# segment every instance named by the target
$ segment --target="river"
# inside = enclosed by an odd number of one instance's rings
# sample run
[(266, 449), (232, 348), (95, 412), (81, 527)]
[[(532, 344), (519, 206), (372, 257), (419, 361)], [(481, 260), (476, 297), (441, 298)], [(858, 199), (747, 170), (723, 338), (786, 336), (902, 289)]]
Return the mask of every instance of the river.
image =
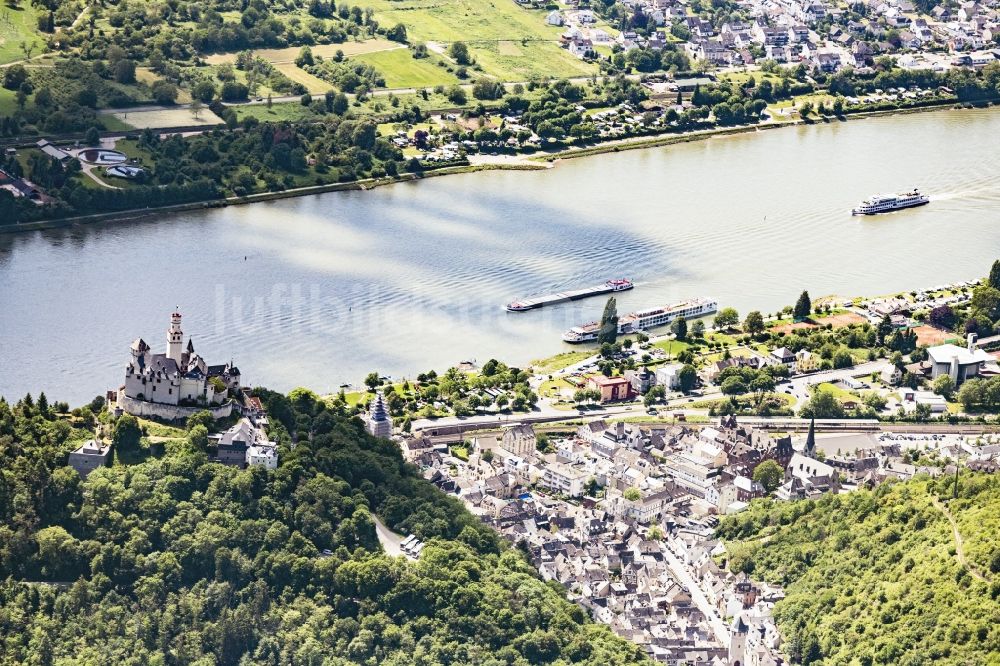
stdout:
[[(333, 193), (268, 203), (162, 216), (138, 222), (0, 236), (0, 393), (12, 399), (29, 391), (77, 404), (120, 383), (130, 341), (141, 336), (157, 350), (163, 350), (169, 313), (178, 306), (197, 350), (211, 364), (234, 360), (248, 383), (286, 390), (301, 384), (324, 392), (361, 379), (372, 369), (397, 377), (494, 356), (516, 365), (569, 348), (559, 337), (564, 328), (598, 318), (604, 299), (597, 298), (519, 314), (506, 313), (501, 306), (514, 298), (591, 285), (613, 277), (632, 277), (638, 286), (618, 299), (620, 313), (705, 295), (740, 309), (770, 312), (793, 302), (804, 287), (812, 294), (873, 294), (935, 285), (982, 275), (1000, 254), (1000, 181), (1000, 113), (989, 110), (947, 110), (782, 129), (565, 161), (544, 172), (498, 171), (435, 178), (366, 191)], [(852, 218), (847, 211), (867, 194), (917, 186), (933, 196), (929, 206), (874, 218)]]

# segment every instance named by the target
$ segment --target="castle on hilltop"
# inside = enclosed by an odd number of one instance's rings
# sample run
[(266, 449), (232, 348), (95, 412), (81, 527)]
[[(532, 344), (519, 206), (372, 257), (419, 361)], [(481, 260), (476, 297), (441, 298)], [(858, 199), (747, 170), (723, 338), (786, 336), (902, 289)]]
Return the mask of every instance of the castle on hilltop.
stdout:
[(121, 409), (138, 416), (155, 416), (171, 419), (183, 418), (200, 409), (209, 409), (217, 419), (228, 416), (232, 408), (229, 398), (236, 396), (240, 389), (240, 372), (233, 364), (207, 365), (203, 358), (195, 352), (193, 341), (189, 337), (185, 348), (181, 326), (182, 315), (176, 311), (171, 314), (170, 325), (167, 332), (167, 353), (154, 353), (149, 345), (141, 338), (136, 339), (130, 346), (130, 358), (125, 371), (125, 382), (118, 392), (118, 404)]

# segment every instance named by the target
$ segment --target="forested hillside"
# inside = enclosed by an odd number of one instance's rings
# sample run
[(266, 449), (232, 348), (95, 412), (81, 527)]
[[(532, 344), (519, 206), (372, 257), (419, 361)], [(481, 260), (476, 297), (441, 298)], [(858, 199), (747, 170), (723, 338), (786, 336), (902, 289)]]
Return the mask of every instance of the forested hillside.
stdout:
[[(788, 596), (774, 610), (790, 655), (805, 664), (890, 664), (908, 666), (927, 664), (1000, 665), (1000, 477), (965, 472), (959, 482), (958, 499), (951, 500), (955, 478), (948, 476), (936, 481), (924, 478), (884, 485), (874, 490), (790, 503), (756, 502), (748, 512), (722, 521), (718, 532), (730, 547), (731, 565), (761, 578), (784, 585)], [(961, 538), (957, 542), (948, 518), (950, 512)]]
[[(591, 622), (557, 590), (541, 582), (519, 552), (508, 548), (459, 504), (416, 476), (391, 443), (366, 436), (358, 422), (332, 410), (307, 391), (297, 390), (289, 398), (263, 391), (280, 445), (281, 464), (277, 470), (239, 469), (208, 462), (202, 429), (133, 465), (120, 464), (93, 472), (84, 483), (65, 463), (73, 442), (89, 435), (90, 408), (67, 417), (42, 400), (0, 406), (0, 664), (202, 664), (421, 665), (634, 664), (644, 661), (637, 648)], [(418, 563), (390, 559), (379, 549), (371, 512), (396, 529), (430, 539)]]

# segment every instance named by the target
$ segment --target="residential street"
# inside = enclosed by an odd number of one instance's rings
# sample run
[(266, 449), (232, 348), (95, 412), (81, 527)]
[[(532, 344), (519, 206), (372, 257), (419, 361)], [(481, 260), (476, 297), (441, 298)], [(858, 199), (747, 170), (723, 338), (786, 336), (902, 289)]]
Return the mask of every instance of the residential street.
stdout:
[(668, 539), (668, 548), (663, 551), (665, 559), (677, 581), (687, 588), (695, 604), (707, 619), (719, 643), (724, 646), (728, 646), (730, 638), (729, 631), (724, 622), (716, 613), (714, 607), (705, 596), (701, 588), (688, 569), (677, 557), (673, 552), (674, 545)]

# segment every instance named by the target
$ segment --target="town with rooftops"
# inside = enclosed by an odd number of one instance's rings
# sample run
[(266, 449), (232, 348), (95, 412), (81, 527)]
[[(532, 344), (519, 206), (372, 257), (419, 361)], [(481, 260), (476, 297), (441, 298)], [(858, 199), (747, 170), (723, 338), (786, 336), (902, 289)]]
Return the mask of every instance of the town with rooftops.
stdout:
[[(397, 442), (404, 460), (441, 491), (458, 498), (472, 514), (524, 552), (544, 580), (558, 582), (586, 612), (662, 664), (785, 665), (789, 648), (772, 613), (785, 594), (783, 586), (754, 577), (752, 567), (733, 566), (734, 554), (717, 532), (721, 519), (748, 511), (755, 500), (802, 501), (875, 489), (889, 481), (1000, 471), (1000, 439), (985, 421), (993, 415), (989, 394), (1000, 380), (1000, 336), (978, 338), (974, 317), (966, 319), (964, 341), (944, 326), (966, 308), (981, 309), (991, 282), (972, 281), (886, 297), (798, 304), (789, 325), (782, 312), (741, 323), (721, 312), (710, 330), (698, 326), (694, 336), (730, 335), (735, 327), (782, 329), (781, 335), (761, 333), (718, 354), (691, 355), (684, 324), (659, 337), (638, 336), (634, 345), (611, 344), (561, 370), (535, 370), (525, 382), (538, 392), (521, 413), (479, 405), (475, 413), (413, 420), (401, 409), (396, 383), (376, 376), (355, 409), (362, 428), (371, 436)], [(174, 423), (206, 411), (221, 428), (207, 439), (214, 462), (241, 468), (278, 468), (278, 443), (269, 439), (269, 416), (234, 364), (208, 365), (183, 332), (181, 312), (170, 314), (163, 354), (139, 337), (131, 345), (121, 385), (106, 396), (115, 413)], [(69, 465), (84, 476), (109, 463), (111, 448), (98, 427), (96, 436), (69, 455)], [(384, 528), (378, 535), (387, 551), (417, 561), (426, 545), (416, 534), (397, 535)], [(808, 336), (838, 331), (851, 354), (807, 344)], [(876, 335), (891, 355), (858, 354), (864, 332)], [(496, 375), (503, 367), (493, 360), (482, 369), (466, 362), (460, 373)], [(799, 395), (804, 401), (798, 412), (766, 408), (770, 400), (793, 406)], [(762, 375), (772, 379), (760, 396), (745, 403)], [(752, 339), (784, 341), (781, 346), (754, 345)], [(977, 398), (962, 397), (962, 387), (975, 387)], [(432, 372), (413, 383), (434, 384)], [(498, 398), (502, 390), (485, 388), (483, 393)], [(671, 358), (673, 345), (686, 350)], [(733, 377), (747, 386), (733, 389)]]

